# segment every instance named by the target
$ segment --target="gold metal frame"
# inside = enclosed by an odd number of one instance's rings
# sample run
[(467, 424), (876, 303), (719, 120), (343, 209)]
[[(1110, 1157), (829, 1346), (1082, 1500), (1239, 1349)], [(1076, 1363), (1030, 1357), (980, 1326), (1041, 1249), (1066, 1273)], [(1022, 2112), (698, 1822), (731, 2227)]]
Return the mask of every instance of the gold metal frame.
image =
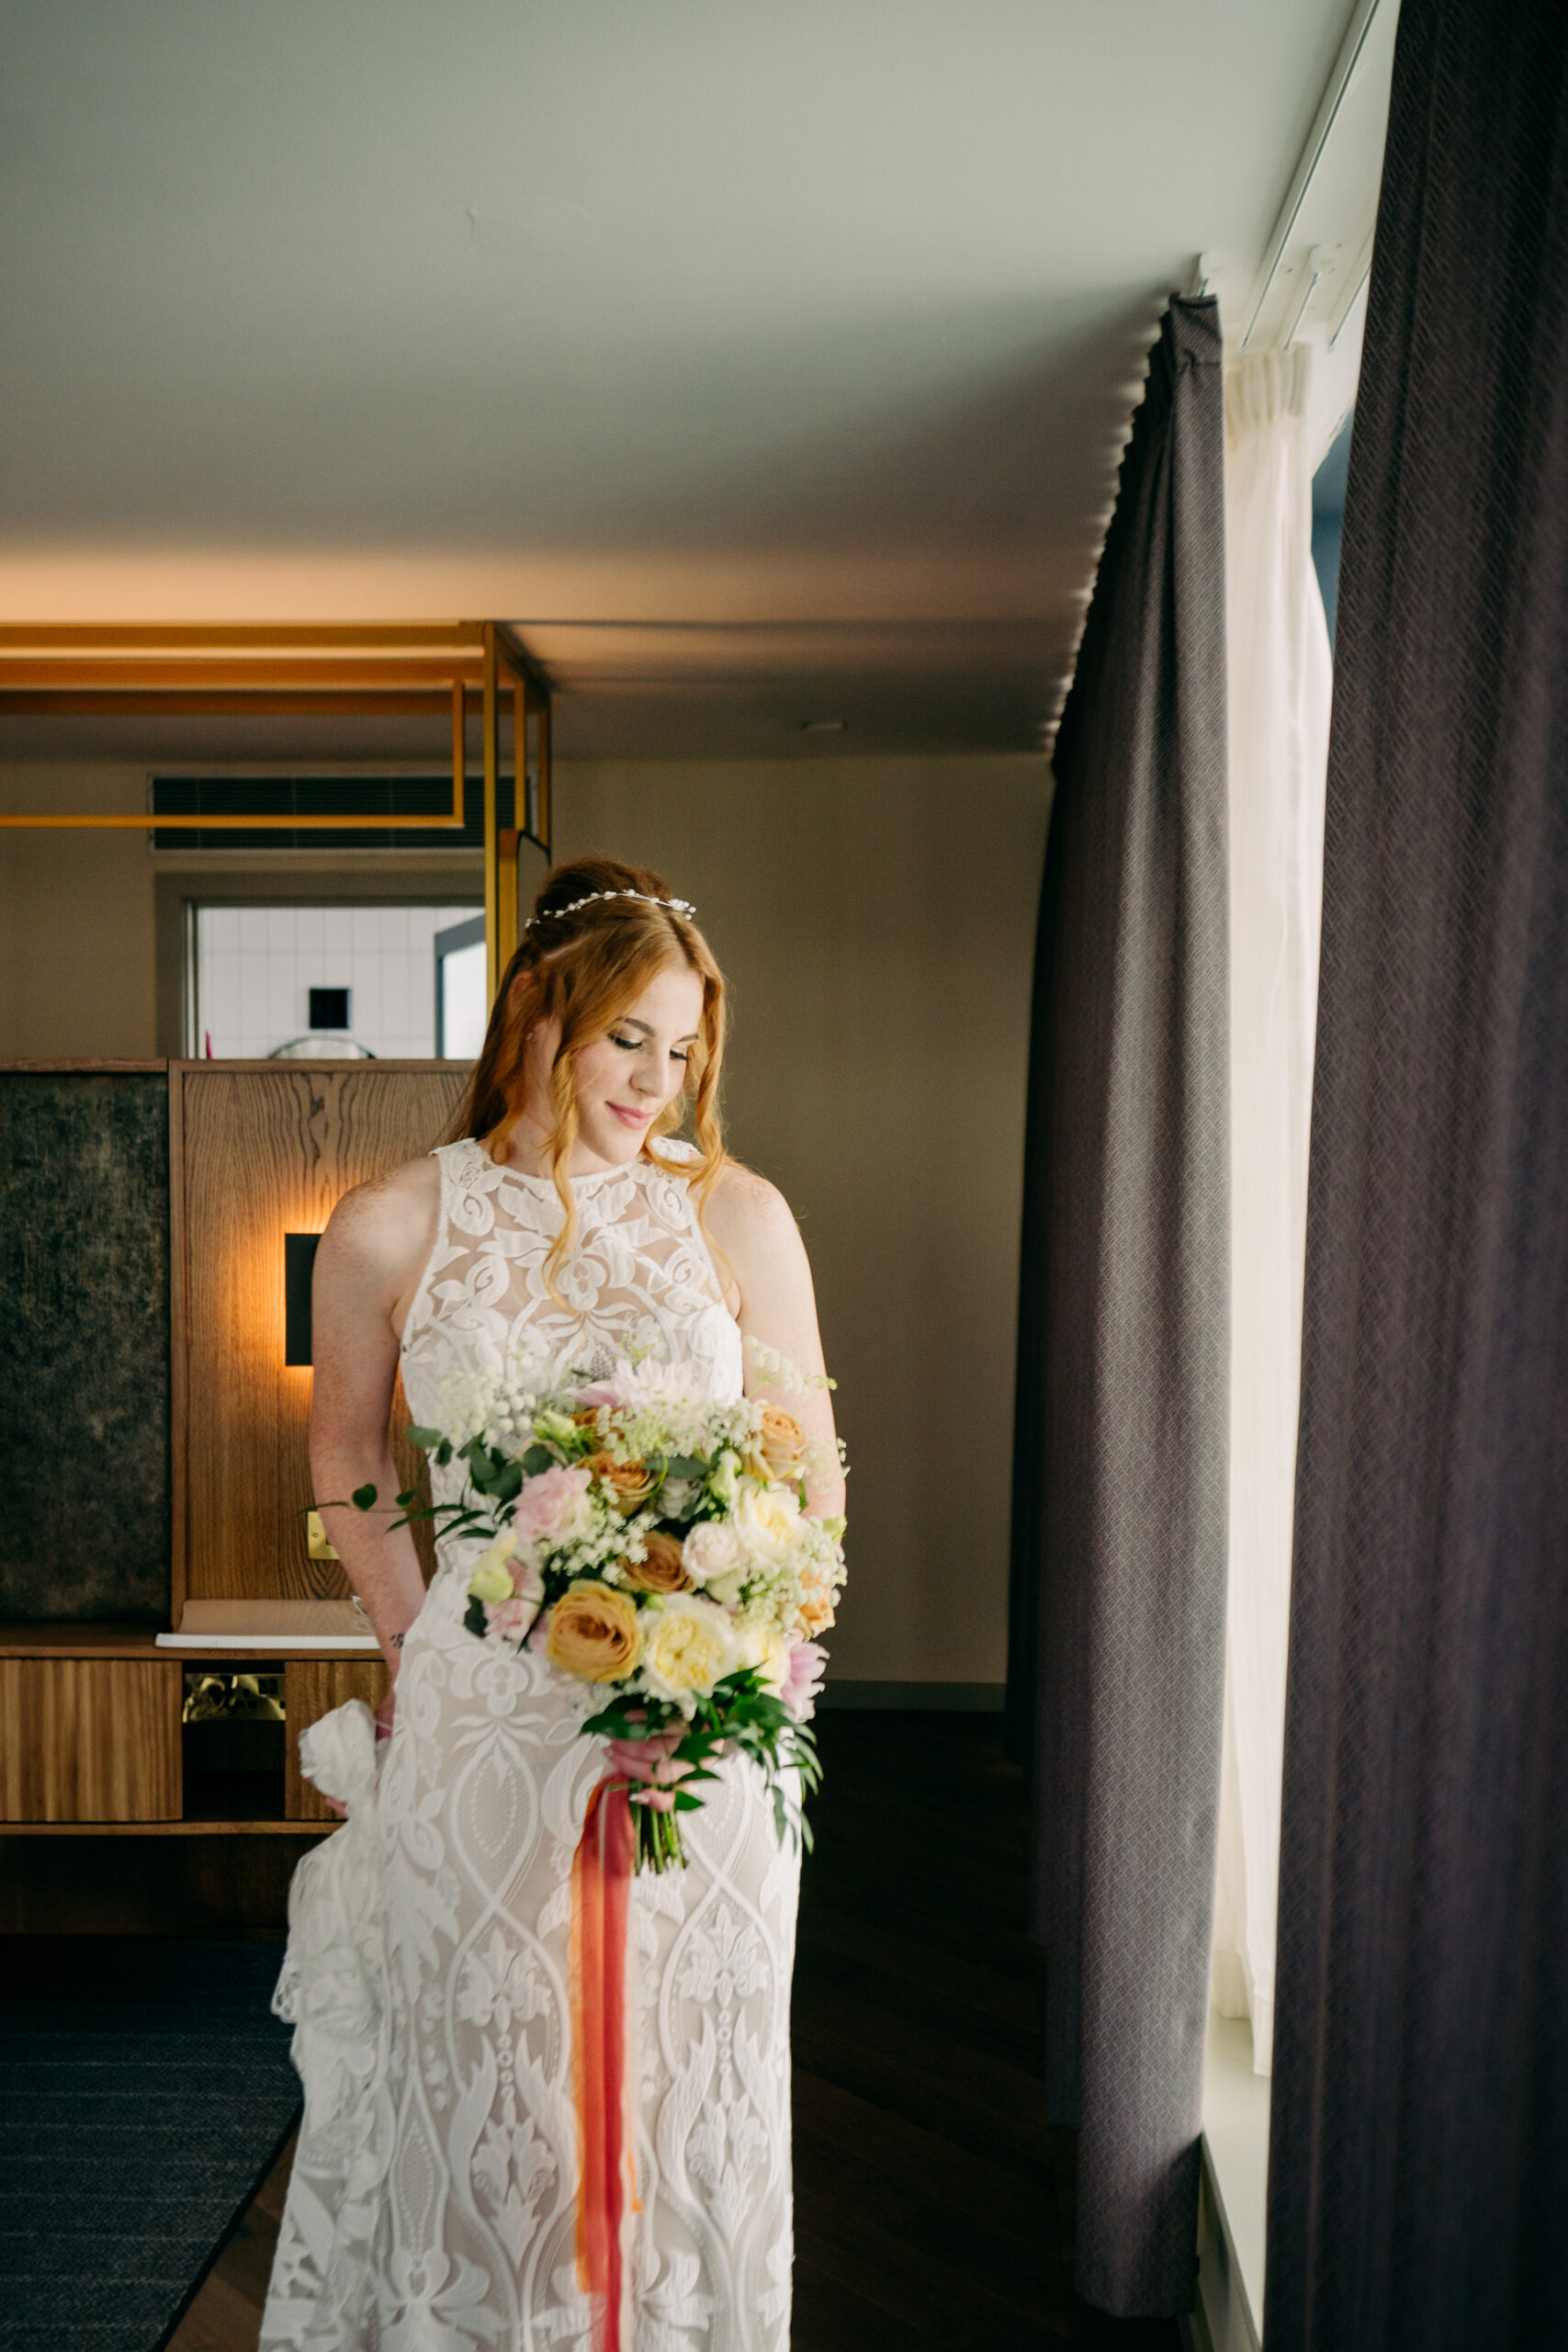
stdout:
[[(0, 715), (413, 715), (451, 708), (453, 780), (452, 807), (436, 814), (400, 816), (399, 830), (450, 831), (463, 826), (468, 696), (476, 691), (481, 700), (488, 994), (492, 997), (517, 938), (517, 848), (525, 836), (550, 851), (550, 688), (545, 674), (502, 623), (420, 625), (109, 626), (38, 624), (0, 626)], [(51, 812), (0, 815), (0, 829), (276, 830), (295, 831), (385, 829), (385, 814), (241, 816)], [(504, 831), (497, 822), (502, 691), (510, 690), (514, 737), (514, 824)], [(535, 826), (527, 823), (527, 727), (536, 718), (538, 754)]]

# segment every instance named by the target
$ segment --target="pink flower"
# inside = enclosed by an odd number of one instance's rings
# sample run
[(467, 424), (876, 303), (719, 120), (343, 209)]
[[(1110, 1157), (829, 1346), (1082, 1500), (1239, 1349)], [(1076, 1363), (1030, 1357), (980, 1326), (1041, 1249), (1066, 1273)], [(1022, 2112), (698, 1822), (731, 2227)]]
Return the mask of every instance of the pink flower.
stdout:
[(512, 1524), (518, 1544), (559, 1540), (573, 1532), (582, 1515), (591, 1482), (588, 1470), (557, 1465), (525, 1480), (514, 1505)]
[(519, 1597), (498, 1603), (485, 1605), (487, 1630), (491, 1633), (498, 1633), (513, 1640), (517, 1640), (527, 1631), (535, 1611), (534, 1600)]
[(822, 1683), (828, 1661), (828, 1654), (823, 1645), (813, 1641), (804, 1641), (793, 1645), (790, 1650), (786, 1673), (779, 1696), (791, 1715), (798, 1722), (807, 1721), (814, 1713), (816, 1699)]

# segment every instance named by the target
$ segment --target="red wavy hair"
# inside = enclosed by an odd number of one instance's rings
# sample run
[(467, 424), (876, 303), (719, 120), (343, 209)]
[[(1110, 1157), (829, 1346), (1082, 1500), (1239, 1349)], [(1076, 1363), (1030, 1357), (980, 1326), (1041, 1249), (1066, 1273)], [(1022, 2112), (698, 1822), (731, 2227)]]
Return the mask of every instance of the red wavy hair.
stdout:
[[(689, 1178), (698, 1216), (728, 1160), (717, 1105), (726, 1023), (725, 982), (707, 944), (691, 919), (668, 905), (670, 887), (658, 873), (591, 855), (553, 869), (536, 896), (533, 920), (502, 977), (479, 1057), (445, 1140), (478, 1137), (498, 1165), (505, 1161), (512, 1134), (525, 1105), (526, 1039), (537, 1021), (553, 1018), (559, 1022), (559, 1040), (547, 1084), (554, 1122), (549, 1145), (551, 1177), (563, 1207), (563, 1224), (545, 1263), (546, 1284), (559, 1302), (554, 1277), (577, 1238), (577, 1208), (565, 1166), (578, 1135), (575, 1056), (627, 1014), (656, 971), (682, 964), (703, 981), (702, 1012), (682, 1091), (658, 1115), (643, 1142), (640, 1155), (666, 1172)], [(698, 1164), (661, 1158), (658, 1144), (689, 1121)], [(601, 898), (569, 913), (561, 910), (596, 893), (630, 891), (638, 896)]]

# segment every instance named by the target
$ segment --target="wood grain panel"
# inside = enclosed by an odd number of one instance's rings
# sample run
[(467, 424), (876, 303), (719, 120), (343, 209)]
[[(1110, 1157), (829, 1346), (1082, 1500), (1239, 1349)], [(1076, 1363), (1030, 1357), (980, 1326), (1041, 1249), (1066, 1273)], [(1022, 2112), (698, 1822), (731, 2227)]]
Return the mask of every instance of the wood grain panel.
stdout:
[(17, 1822), (158, 1821), (179, 1818), (182, 1801), (180, 1740), (181, 1666), (176, 1660), (0, 1658), (0, 1818)]
[(390, 1681), (386, 1664), (379, 1657), (355, 1660), (295, 1659), (286, 1666), (286, 1816), (292, 1821), (327, 1820), (333, 1817), (323, 1796), (300, 1772), (298, 1746), (301, 1734), (328, 1712), (356, 1698), (374, 1709), (384, 1696)]
[[(311, 1374), (284, 1365), (284, 1233), (321, 1230), (344, 1191), (427, 1152), (448, 1121), (468, 1076), (461, 1067), (295, 1062), (250, 1066), (182, 1065), (187, 1502), (186, 1590), (192, 1599), (339, 1596), (349, 1589), (338, 1564), (308, 1559), (304, 1515), (312, 1501), (307, 1444)], [(404, 1447), (398, 1464), (404, 1483), (412, 1476), (415, 1457)]]

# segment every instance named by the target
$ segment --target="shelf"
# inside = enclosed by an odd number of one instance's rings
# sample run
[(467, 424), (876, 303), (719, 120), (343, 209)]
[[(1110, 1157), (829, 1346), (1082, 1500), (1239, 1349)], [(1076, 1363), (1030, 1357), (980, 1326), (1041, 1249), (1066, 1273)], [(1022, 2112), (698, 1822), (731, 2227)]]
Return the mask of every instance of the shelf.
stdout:
[[(259, 1658), (282, 1656), (277, 1641), (224, 1647), (207, 1643), (188, 1645), (153, 1629), (124, 1626), (42, 1623), (0, 1625), (0, 1657), (24, 1657), (130, 1659), (183, 1659), (193, 1665), (232, 1663), (254, 1667)], [(359, 1660), (368, 1655), (361, 1639), (331, 1644), (310, 1644), (310, 1656), (320, 1660)]]
[(330, 1821), (186, 1819), (175, 1821), (132, 1822), (0, 1822), (0, 1838), (22, 1836), (85, 1836), (106, 1837), (143, 1836), (251, 1835), (313, 1837), (330, 1833), (343, 1825), (335, 1818)]

